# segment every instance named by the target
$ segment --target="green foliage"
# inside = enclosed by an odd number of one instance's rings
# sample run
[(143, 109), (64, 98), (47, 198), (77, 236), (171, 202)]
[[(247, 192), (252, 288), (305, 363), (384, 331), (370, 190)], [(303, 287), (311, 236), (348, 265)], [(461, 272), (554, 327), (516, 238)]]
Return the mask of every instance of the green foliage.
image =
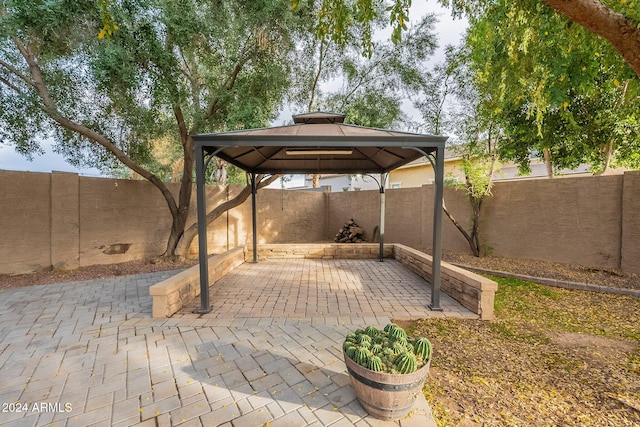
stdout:
[[(5, 2), (6, 12), (0, 18), (0, 50), (3, 62), (0, 66), (2, 105), (0, 116), (3, 142), (16, 146), (23, 153), (37, 148), (39, 140), (53, 135), (57, 141), (56, 150), (74, 163), (101, 167), (106, 170), (118, 167), (106, 151), (75, 131), (61, 128), (43, 108), (43, 99), (30, 83), (30, 71), (14, 40), (18, 38), (29, 48), (42, 72), (43, 80), (59, 113), (104, 136), (133, 161), (163, 176), (168, 175), (153, 156), (155, 141), (165, 139), (180, 148), (187, 133), (265, 126), (275, 115), (289, 82), (288, 56), (294, 48), (293, 39), (303, 17), (294, 14), (288, 5), (276, 0), (210, 2), (194, 0), (144, 2), (139, 0), (109, 1), (74, 0), (62, 2)], [(104, 38), (95, 37), (100, 26), (109, 27), (103, 20), (107, 14), (113, 25), (110, 34), (103, 28)]]
[[(500, 0), (486, 5), (483, 13), (473, 13), (466, 40), (469, 47), (476, 87), (483, 94), (493, 99), (493, 103), (483, 108), (497, 119), (503, 132), (503, 139), (498, 150), (501, 159), (519, 162), (523, 173), (529, 172), (530, 153), (548, 152), (555, 169), (572, 168), (582, 163), (589, 163), (595, 173), (602, 170), (610, 163), (621, 166), (638, 167), (637, 156), (629, 155), (640, 148), (639, 130), (637, 126), (640, 103), (638, 78), (608, 42), (560, 15), (539, 1), (531, 0), (516, 2)], [(608, 1), (608, 5), (634, 19), (638, 19), (638, 4)]]
[[(435, 52), (436, 40), (433, 30), (435, 18), (429, 15), (414, 25), (398, 43), (388, 42), (380, 42), (375, 44), (370, 55), (362, 56), (362, 46), (357, 43), (363, 36), (355, 33), (344, 43), (338, 43), (330, 39), (319, 40), (314, 39), (304, 40), (304, 47), (298, 53), (292, 88), (291, 101), (307, 111), (318, 109), (346, 113), (346, 123), (381, 128), (401, 128), (407, 120), (400, 107), (409, 87), (416, 84), (415, 79), (423, 79), (427, 59)], [(342, 86), (335, 90), (322, 90), (323, 84), (340, 78), (343, 82)], [(374, 29), (380, 29), (385, 25), (385, 21), (375, 20), (372, 23)]]
[(407, 23), (409, 19), (408, 12), (412, 0), (394, 0), (389, 2), (378, 0), (323, 0), (317, 1), (291, 0), (291, 7), (295, 10), (310, 10), (317, 16), (313, 31), (316, 37), (324, 42), (331, 42), (342, 48), (352, 44), (357, 44), (364, 55), (370, 57), (374, 51), (373, 32), (376, 25), (385, 20), (393, 27), (392, 38), (393, 43), (399, 43), (402, 38), (402, 31), (407, 30)]

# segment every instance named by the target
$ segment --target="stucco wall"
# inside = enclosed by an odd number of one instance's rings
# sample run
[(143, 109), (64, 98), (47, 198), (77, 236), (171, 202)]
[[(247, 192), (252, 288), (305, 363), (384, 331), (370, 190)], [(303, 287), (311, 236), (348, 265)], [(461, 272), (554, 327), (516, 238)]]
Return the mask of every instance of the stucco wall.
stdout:
[[(52, 268), (70, 269), (85, 265), (120, 262), (160, 255), (165, 249), (171, 219), (165, 202), (157, 189), (147, 182), (83, 177), (68, 173), (37, 173), (0, 171), (0, 195), (2, 202), (0, 252), (0, 273), (20, 273)], [(495, 255), (550, 260), (609, 268), (620, 268), (640, 274), (640, 172), (628, 172), (623, 175), (495, 183), (492, 197), (484, 203), (481, 226), (482, 243)], [(352, 218), (364, 228), (369, 242), (379, 222), (379, 191), (341, 192), (329, 193), (262, 189), (258, 194), (258, 222), (259, 244), (330, 242), (343, 223)], [(418, 248), (428, 248), (432, 246), (433, 185), (420, 187), (386, 190), (386, 242), (404, 244)], [(208, 244), (210, 254), (251, 243), (251, 198), (244, 204), (224, 214), (209, 227)], [(468, 226), (471, 214), (465, 193), (445, 187), (445, 204), (459, 221)], [(443, 215), (443, 248), (466, 252), (466, 242), (447, 218)], [(213, 186), (207, 189), (207, 204), (210, 209), (238, 193), (242, 187), (234, 186), (228, 189)], [(195, 221), (195, 195), (194, 191), (190, 221)], [(197, 253), (197, 238), (191, 248), (192, 255)], [(177, 195), (178, 187), (174, 184), (170, 189)]]
[(626, 172), (624, 176), (622, 203), (622, 209), (621, 232), (622, 239), (621, 248), (621, 269), (628, 271), (632, 271), (640, 274), (640, 172)]
[(492, 197), (483, 205), (482, 239), (492, 249), (493, 254), (518, 258), (530, 258), (611, 268), (620, 267), (622, 190), (624, 176), (615, 176), (530, 180), (519, 182), (501, 182), (495, 184)]
[(51, 207), (50, 203), (51, 195), (51, 174), (7, 171), (1, 171), (0, 176), (0, 200), (2, 204), (0, 218), (0, 273), (12, 273), (32, 271), (40, 269), (51, 264)]

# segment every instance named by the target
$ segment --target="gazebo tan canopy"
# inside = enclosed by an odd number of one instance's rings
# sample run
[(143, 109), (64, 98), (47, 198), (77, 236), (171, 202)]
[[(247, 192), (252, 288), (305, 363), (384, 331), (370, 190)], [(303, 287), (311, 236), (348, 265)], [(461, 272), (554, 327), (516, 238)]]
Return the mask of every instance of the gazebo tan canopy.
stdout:
[(211, 311), (209, 300), (207, 234), (205, 194), (205, 161), (216, 156), (248, 172), (251, 176), (252, 194), (253, 260), (257, 263), (256, 174), (307, 174), (336, 173), (367, 174), (380, 174), (379, 186), (380, 190), (380, 262), (383, 258), (385, 197), (384, 189), (388, 172), (425, 155), (434, 164), (435, 182), (433, 236), (433, 257), (431, 310), (440, 310), (440, 276), (444, 149), (447, 137), (394, 131), (344, 124), (345, 114), (314, 112), (294, 116), (294, 125), (198, 135), (194, 136), (195, 146), (201, 299), (201, 306), (197, 313), (206, 313)]

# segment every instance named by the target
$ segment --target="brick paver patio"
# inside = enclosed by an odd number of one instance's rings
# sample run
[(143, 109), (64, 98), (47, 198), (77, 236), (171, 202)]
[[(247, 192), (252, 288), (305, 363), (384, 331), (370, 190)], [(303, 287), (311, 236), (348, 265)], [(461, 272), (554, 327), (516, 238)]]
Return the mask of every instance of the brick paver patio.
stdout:
[(174, 274), (165, 272), (92, 281), (29, 287), (0, 291), (0, 425), (5, 426), (274, 426), (435, 426), (422, 396), (413, 416), (396, 423), (379, 421), (367, 416), (355, 398), (341, 355), (340, 345), (347, 331), (370, 324), (382, 326), (391, 319), (436, 316), (475, 317), (443, 294), (441, 314), (425, 309), (430, 299), (427, 283), (394, 261), (300, 260), (272, 261), (242, 265), (211, 287), (212, 313), (201, 316), (191, 313), (199, 301), (168, 319), (151, 319), (151, 301), (147, 287)]

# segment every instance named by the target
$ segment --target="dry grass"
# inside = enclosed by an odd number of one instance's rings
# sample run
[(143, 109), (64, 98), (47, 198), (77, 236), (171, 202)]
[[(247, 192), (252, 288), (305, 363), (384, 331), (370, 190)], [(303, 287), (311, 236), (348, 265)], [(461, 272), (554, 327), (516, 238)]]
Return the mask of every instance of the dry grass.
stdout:
[(552, 288), (512, 279), (492, 278), (500, 283), (496, 299), (496, 320), (490, 322), (446, 319), (422, 320), (409, 325), (412, 334), (427, 336), (434, 344), (434, 357), (425, 392), (439, 426), (550, 426), (554, 425), (573, 426), (597, 425), (608, 426), (640, 426), (640, 298)]

